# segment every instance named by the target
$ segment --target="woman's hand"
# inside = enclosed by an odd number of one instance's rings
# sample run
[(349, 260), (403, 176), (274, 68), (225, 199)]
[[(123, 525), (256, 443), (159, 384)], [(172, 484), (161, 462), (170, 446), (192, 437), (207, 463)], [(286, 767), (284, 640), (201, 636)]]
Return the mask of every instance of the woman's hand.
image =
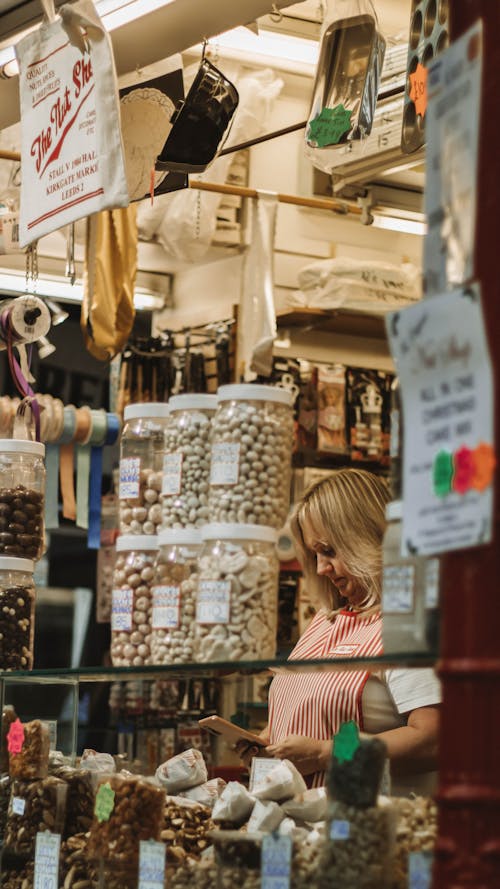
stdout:
[[(242, 739), (235, 745), (234, 749), (248, 770), (251, 768), (251, 760), (256, 756), (264, 756), (268, 755), (265, 747), (260, 747), (256, 745), (249, 745), (248, 741)], [(264, 744), (268, 744), (269, 740), (268, 727), (267, 725), (259, 734)]]
[(290, 760), (303, 775), (309, 775), (315, 772), (326, 770), (332, 753), (332, 741), (322, 741), (300, 735), (292, 734), (276, 744), (270, 745), (265, 748), (265, 755), (277, 758)]

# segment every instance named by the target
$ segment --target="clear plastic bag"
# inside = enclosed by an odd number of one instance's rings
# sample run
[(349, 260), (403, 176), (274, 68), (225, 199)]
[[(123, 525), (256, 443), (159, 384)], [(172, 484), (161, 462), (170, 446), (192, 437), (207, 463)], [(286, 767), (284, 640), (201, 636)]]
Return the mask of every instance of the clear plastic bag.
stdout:
[(334, 155), (336, 146), (354, 140), (360, 140), (371, 133), (385, 50), (385, 40), (379, 32), (376, 14), (371, 0), (327, 0), (321, 38), (320, 53), (313, 91), (313, 98), (306, 131), (306, 153), (316, 167), (330, 173), (335, 164)]

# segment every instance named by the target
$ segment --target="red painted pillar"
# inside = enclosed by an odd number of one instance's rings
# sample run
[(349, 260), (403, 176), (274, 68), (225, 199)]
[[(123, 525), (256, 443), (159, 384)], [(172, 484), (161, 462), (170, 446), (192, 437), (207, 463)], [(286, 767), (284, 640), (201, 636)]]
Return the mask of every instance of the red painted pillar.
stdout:
[[(443, 635), (439, 672), (443, 682), (444, 700), (440, 750), (439, 829), (432, 889), (500, 889), (500, 476), (497, 470), (495, 481), (495, 538), (493, 544), (449, 555), (443, 561)], [(483, 18), (483, 74), (481, 112), (475, 276), (480, 281), (487, 329), (495, 376), (495, 427), (497, 455), (500, 451), (500, 66), (500, 0), (450, 0), (451, 36), (454, 40), (479, 18)]]

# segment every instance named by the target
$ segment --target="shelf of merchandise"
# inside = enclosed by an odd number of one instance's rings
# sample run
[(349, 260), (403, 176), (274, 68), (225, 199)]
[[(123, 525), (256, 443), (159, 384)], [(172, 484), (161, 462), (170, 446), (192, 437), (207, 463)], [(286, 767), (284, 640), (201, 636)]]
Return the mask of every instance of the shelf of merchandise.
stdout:
[(344, 658), (309, 660), (288, 660), (280, 659), (251, 661), (174, 664), (158, 666), (124, 667), (82, 667), (54, 669), (37, 669), (30, 671), (0, 671), (0, 682), (50, 683), (59, 682), (111, 682), (135, 680), (152, 680), (195, 675), (209, 677), (233, 674), (259, 673), (268, 671), (307, 672), (322, 672), (356, 670), (376, 671), (393, 667), (427, 667), (435, 664), (437, 653), (421, 652), (412, 653), (402, 652), (389, 655), (360, 658)]
[(299, 308), (278, 313), (277, 318), (277, 326), (282, 329), (292, 328), (313, 329), (356, 337), (362, 337), (386, 340), (385, 320), (382, 315), (350, 310), (339, 308), (326, 311), (321, 309), (309, 308)]

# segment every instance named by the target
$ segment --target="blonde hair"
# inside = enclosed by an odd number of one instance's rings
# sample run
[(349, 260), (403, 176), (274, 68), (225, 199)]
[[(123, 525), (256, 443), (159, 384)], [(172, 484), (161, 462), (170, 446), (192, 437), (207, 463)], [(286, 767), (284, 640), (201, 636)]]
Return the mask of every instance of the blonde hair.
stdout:
[(388, 484), (381, 478), (364, 470), (351, 468), (337, 470), (328, 478), (312, 486), (297, 505), (292, 515), (291, 525), (309, 591), (316, 594), (322, 607), (332, 611), (332, 616), (341, 608), (343, 600), (330, 580), (316, 574), (316, 554), (307, 548), (304, 539), (304, 529), (312, 529), (318, 539), (332, 549), (345, 566), (350, 575), (355, 578), (366, 592), (366, 600), (355, 610), (375, 612), (380, 609), (382, 574), (382, 542), (386, 524), (385, 507), (390, 498)]

